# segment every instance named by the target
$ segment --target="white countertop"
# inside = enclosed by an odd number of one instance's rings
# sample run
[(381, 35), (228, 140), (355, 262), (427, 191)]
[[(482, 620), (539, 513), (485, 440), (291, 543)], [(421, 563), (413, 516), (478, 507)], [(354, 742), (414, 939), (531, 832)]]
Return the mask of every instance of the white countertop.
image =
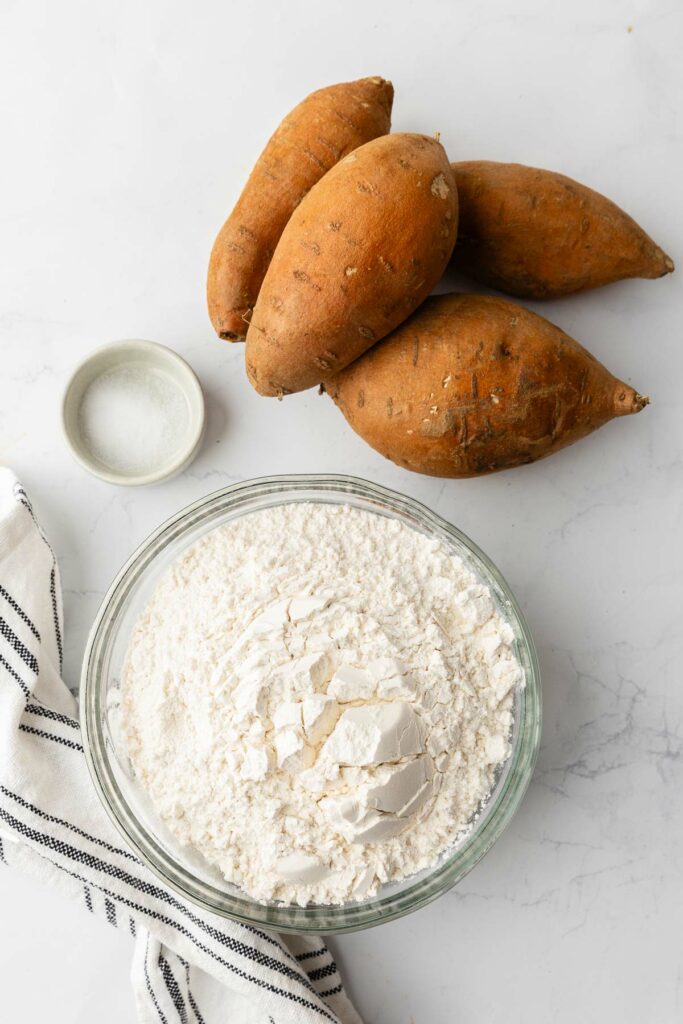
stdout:
[[(668, 1024), (683, 1017), (680, 921), (683, 910), (683, 688), (681, 684), (683, 585), (683, 447), (681, 273), (658, 282), (632, 282), (542, 307), (542, 312), (588, 346), (612, 371), (652, 396), (652, 406), (541, 464), (470, 482), (416, 477), (384, 461), (354, 436), (330, 401), (311, 392), (277, 403), (253, 394), (243, 374), (243, 349), (214, 338), (204, 309), (204, 275), (210, 244), (264, 141), (281, 116), (309, 91), (324, 84), (374, 73), (394, 79), (394, 126), (406, 130), (440, 131), (451, 157), (513, 160), (562, 170), (617, 200), (680, 262), (683, 200), (680, 188), (683, 8), (664, 0), (602, 0), (556, 7), (534, 0), (489, 3), (407, 2), (327, 3), (205, 4), (30, 2), (3, 7), (0, 34), (3, 158), (0, 164), (0, 458), (18, 471), (59, 554), (65, 590), (67, 680), (75, 688), (84, 641), (103, 591), (128, 553), (166, 516), (208, 492), (236, 480), (276, 472), (333, 471), (365, 476), (418, 498), (471, 535), (493, 558), (518, 594), (540, 649), (545, 707), (543, 742), (536, 776), (513, 825), (479, 867), (453, 893), (404, 921), (335, 942), (349, 986), (368, 1024), (493, 1024), (513, 1022)], [(209, 401), (208, 433), (199, 458), (180, 479), (145, 490), (118, 489), (91, 478), (71, 459), (59, 435), (60, 392), (73, 366), (97, 344), (121, 337), (151, 338), (174, 347), (195, 366)], [(0, 954), (4, 1015), (9, 1020), (112, 1024), (133, 1022), (128, 940), (0, 868)]]

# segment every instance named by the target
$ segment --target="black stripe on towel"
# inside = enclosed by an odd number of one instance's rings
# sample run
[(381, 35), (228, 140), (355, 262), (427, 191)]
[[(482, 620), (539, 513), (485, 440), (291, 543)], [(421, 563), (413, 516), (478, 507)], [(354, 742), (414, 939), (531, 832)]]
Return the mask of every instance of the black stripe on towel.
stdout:
[(180, 988), (167, 960), (160, 953), (158, 957), (158, 962), (167, 990), (177, 1012), (180, 1020), (182, 1024), (188, 1024), (188, 1018), (186, 1006)]
[(109, 923), (115, 927), (117, 927), (117, 923), (116, 906), (109, 898), (105, 898), (105, 908), (107, 920)]
[(0, 783), (0, 792), (37, 816), (51, 823), (60, 825), (70, 830), (76, 834), (109, 851), (131, 860), (136, 864), (140, 864), (138, 858), (129, 851), (114, 846), (101, 839), (90, 834), (64, 819), (50, 814), (39, 809), (19, 795), (12, 792)]
[(38, 663), (35, 657), (22, 642), (4, 619), (0, 615), (0, 634), (8, 643), (32, 672), (37, 675), (38, 673)]
[(203, 1017), (199, 1009), (190, 987), (190, 968), (188, 962), (183, 960), (184, 959), (180, 958), (185, 969), (187, 993), (189, 1003), (195, 1017), (196, 1024), (205, 1024)]
[(5, 669), (16, 681), (22, 690), (28, 701), (31, 695), (31, 691), (18, 674), (6, 660), (0, 652), (0, 663)]
[(35, 515), (32, 505), (23, 487), (17, 483), (14, 489), (14, 494), (18, 501), (28, 510), (41, 538), (46, 545), (52, 557), (52, 566), (50, 580), (50, 589), (56, 642), (59, 658), (60, 674), (63, 666), (63, 653), (61, 633), (59, 622), (56, 588), (56, 570), (57, 562), (55, 554)]
[(147, 990), (156, 1009), (159, 1017), (162, 1024), (168, 1024), (167, 1020), (159, 1005), (155, 994), (152, 987), (148, 969), (149, 937), (148, 935), (144, 963), (144, 973)]
[(286, 955), (288, 959), (295, 963), (295, 959), (292, 953), (284, 947), (275, 939), (269, 934), (243, 922), (241, 922), (241, 926), (246, 930), (262, 939), (264, 941), (270, 944)]
[(324, 954), (328, 953), (328, 948), (324, 946), (318, 950), (311, 951), (297, 955), (296, 959), (299, 963), (309, 959), (316, 958)]
[(343, 987), (341, 983), (336, 986), (327, 990), (320, 992), (319, 994), (321, 998), (327, 998), (340, 993)]
[(82, 745), (73, 741), (24, 724), (23, 723), (18, 726), (21, 731), (51, 740), (68, 748), (83, 752)]
[(50, 577), (50, 588), (55, 636), (59, 659), (60, 675), (63, 667), (63, 647), (59, 619), (56, 586), (56, 559), (50, 547), (53, 557), (53, 564)]
[(192, 992), (188, 991), (188, 999), (196, 1021), (196, 1024), (205, 1024), (204, 1019), (199, 1009), (195, 999)]
[(335, 974), (337, 970), (336, 963), (333, 961), (325, 966), (308, 972), (309, 979), (313, 982), (329, 977)]
[(40, 642), (41, 638), (37, 629), (31, 620), (11, 595), (7, 591), (0, 583), (0, 596), (2, 596), (19, 617), (29, 628), (36, 639)]
[(93, 911), (92, 895), (89, 886), (86, 884), (84, 884), (84, 896), (87, 909), (92, 913)]
[(69, 727), (76, 730), (81, 729), (78, 721), (64, 714), (59, 713), (47, 707), (33, 703), (26, 704), (26, 712), (34, 715), (43, 717), (50, 720), (56, 721)]

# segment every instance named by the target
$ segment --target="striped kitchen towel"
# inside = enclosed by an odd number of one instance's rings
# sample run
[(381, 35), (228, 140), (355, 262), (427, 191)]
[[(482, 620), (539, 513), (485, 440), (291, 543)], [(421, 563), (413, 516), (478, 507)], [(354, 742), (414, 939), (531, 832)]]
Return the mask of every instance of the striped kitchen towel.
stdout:
[(53, 552), (37, 521), (26, 493), (10, 470), (0, 468), (0, 868), (15, 868), (58, 886), (111, 925), (128, 930), (136, 943), (131, 973), (140, 1021), (146, 1024), (224, 1024), (235, 1021), (263, 1024), (361, 1024), (345, 993), (333, 958), (321, 938), (285, 937), (217, 917), (184, 901), (158, 881), (123, 842), (98, 802), (85, 762), (76, 703), (61, 678), (62, 648), (62, 608), (58, 566)]

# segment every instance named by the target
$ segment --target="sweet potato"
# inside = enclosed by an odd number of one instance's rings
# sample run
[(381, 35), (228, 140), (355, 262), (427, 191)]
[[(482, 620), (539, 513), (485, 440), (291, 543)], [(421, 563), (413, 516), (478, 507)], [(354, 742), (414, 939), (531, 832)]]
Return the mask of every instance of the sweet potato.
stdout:
[(389, 131), (394, 88), (389, 81), (375, 77), (331, 86), (312, 93), (286, 116), (263, 150), (234, 209), (217, 236), (210, 258), (207, 285), (209, 316), (218, 335), (228, 341), (244, 340), (249, 318), (276, 245), (290, 216), (309, 189), (339, 160), (357, 147)]
[(260, 394), (280, 396), (316, 385), (328, 374), (343, 368), (398, 325), (424, 300), (440, 277), (450, 257), (457, 233), (457, 197), (453, 177), (444, 149), (436, 139), (414, 134), (392, 134), (367, 143), (342, 160), (308, 193), (287, 224), (261, 288), (247, 335), (246, 362), (249, 379)]
[(482, 161), (453, 163), (460, 202), (459, 234), (452, 266), (480, 282), (511, 295), (533, 299), (553, 298), (601, 286), (625, 278), (658, 278), (674, 270), (674, 263), (631, 218), (605, 197), (561, 174), (520, 165)]
[(429, 298), (409, 320), (348, 368), (326, 382), (325, 387), (354, 430), (376, 450), (399, 465), (431, 476), (470, 477), (532, 462), (577, 441), (612, 418), (640, 411), (648, 401), (615, 377), (584, 348), (547, 320), (504, 299), (473, 295), (447, 295)]

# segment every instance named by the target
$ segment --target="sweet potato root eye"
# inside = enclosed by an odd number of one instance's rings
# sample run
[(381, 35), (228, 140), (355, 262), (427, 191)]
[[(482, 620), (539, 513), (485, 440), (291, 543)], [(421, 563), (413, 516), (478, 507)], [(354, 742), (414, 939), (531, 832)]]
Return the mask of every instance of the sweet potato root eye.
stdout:
[(439, 173), (432, 181), (430, 187), (432, 194), (439, 197), (439, 198), (446, 199), (450, 190), (448, 184), (447, 184), (443, 175)]

